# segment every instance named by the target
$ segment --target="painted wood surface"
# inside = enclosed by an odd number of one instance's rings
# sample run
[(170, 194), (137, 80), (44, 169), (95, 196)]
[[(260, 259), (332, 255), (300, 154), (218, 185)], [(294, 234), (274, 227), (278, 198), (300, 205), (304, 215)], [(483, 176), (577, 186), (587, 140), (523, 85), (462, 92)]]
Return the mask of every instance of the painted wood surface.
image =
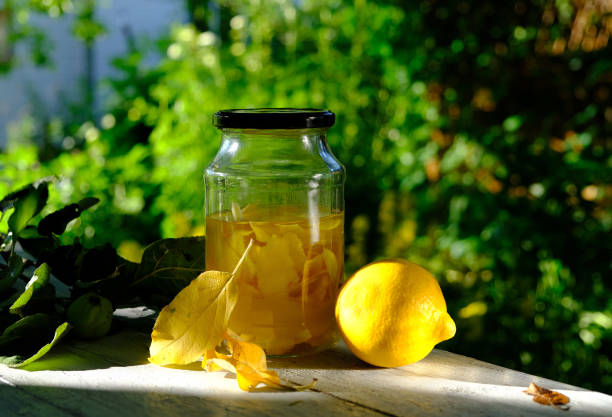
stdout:
[[(370, 416), (374, 415), (425, 416), (612, 416), (612, 396), (537, 377), (436, 349), (424, 360), (401, 368), (385, 369), (371, 367), (358, 360), (342, 344), (330, 351), (300, 359), (270, 360), (270, 366), (284, 378), (296, 383), (307, 384), (314, 378), (318, 380), (313, 390), (302, 392), (281, 392), (264, 389), (253, 393), (239, 391), (234, 378), (223, 372), (205, 373), (197, 365), (173, 369), (158, 367), (147, 363), (149, 337), (145, 332), (125, 330), (101, 340), (92, 342), (73, 342), (59, 346), (46, 357), (23, 370), (0, 366), (0, 416), (178, 416), (182, 417), (216, 415), (258, 416), (267, 415), (316, 416)], [(564, 411), (534, 403), (531, 397), (522, 392), (532, 381), (542, 386), (560, 391), (571, 398), (570, 411)]]

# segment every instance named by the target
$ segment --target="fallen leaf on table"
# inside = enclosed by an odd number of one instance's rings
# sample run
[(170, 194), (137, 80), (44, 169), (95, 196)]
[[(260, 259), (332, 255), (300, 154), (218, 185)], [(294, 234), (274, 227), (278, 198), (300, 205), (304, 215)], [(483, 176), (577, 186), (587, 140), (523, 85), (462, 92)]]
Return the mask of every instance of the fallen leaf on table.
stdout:
[(550, 405), (565, 411), (569, 410), (569, 406), (567, 405), (570, 401), (569, 397), (566, 396), (558, 392), (547, 389), (548, 388), (541, 387), (532, 382), (529, 386), (527, 390), (523, 391), (525, 393), (534, 397), (533, 401), (545, 405)]
[(202, 273), (196, 278), (173, 299), (171, 303), (162, 309), (157, 319), (152, 332), (152, 342), (150, 346), (150, 362), (159, 365), (178, 365), (187, 364), (198, 361), (207, 352), (215, 348), (222, 340), (227, 327), (229, 318), (236, 304), (238, 293), (238, 287), (235, 277), (246, 256), (252, 245), (252, 240), (232, 273), (216, 271), (207, 271)]
[(208, 371), (224, 370), (236, 374), (239, 387), (245, 391), (251, 391), (257, 388), (260, 384), (277, 389), (302, 390), (311, 388), (316, 381), (304, 386), (282, 382), (275, 371), (267, 369), (266, 355), (262, 348), (255, 344), (244, 341), (228, 329), (229, 318), (237, 302), (238, 292), (237, 274), (254, 242), (252, 238), (232, 273), (216, 271), (205, 271), (196, 278), (173, 299), (171, 303), (162, 309), (153, 328), (149, 362), (159, 365), (180, 365), (195, 362), (203, 358), (202, 367)]
[(209, 350), (206, 354), (202, 363), (203, 368), (210, 372), (220, 370), (224, 370), (236, 374), (238, 384), (241, 389), (245, 391), (253, 391), (261, 384), (275, 389), (304, 390), (312, 388), (316, 381), (315, 379), (311, 384), (301, 386), (286, 382), (282, 382), (276, 372), (267, 368), (266, 355), (262, 348), (255, 344), (244, 341), (230, 331), (227, 331), (224, 336), (224, 340), (220, 348), (224, 348), (229, 353), (221, 353), (214, 349)]

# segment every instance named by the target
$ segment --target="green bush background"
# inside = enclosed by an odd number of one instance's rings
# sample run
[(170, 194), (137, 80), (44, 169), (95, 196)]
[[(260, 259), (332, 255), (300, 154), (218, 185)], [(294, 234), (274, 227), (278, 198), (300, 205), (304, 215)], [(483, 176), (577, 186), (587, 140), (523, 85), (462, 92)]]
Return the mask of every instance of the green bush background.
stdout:
[[(337, 114), (337, 124), (329, 131), (330, 146), (347, 168), (346, 201), (347, 273), (378, 257), (402, 257), (424, 265), (438, 277), (458, 328), (457, 336), (440, 347), (500, 365), (612, 393), (612, 134), (611, 86), (612, 55), (605, 41), (612, 30), (611, 10), (585, 9), (584, 2), (534, 0), (510, 2), (425, 1), (307, 0), (295, 4), (288, 0), (219, 2), (185, 1), (193, 22), (177, 26), (159, 42), (136, 41), (129, 45), (129, 53), (113, 61), (122, 75), (107, 81), (114, 94), (100, 117), (83, 117), (82, 106), (66, 107), (65, 116), (44, 121), (30, 115), (10, 126), (8, 145), (0, 157), (0, 194), (44, 175), (60, 176), (51, 199), (55, 206), (92, 194), (104, 202), (74, 223), (68, 237), (80, 236), (88, 244), (111, 242), (127, 257), (137, 257), (141, 247), (157, 238), (204, 233), (202, 171), (217, 150), (220, 134), (211, 125), (211, 113), (225, 107), (327, 107)], [(15, 11), (76, 13), (75, 35), (90, 45), (104, 30), (95, 19), (93, 0), (71, 10), (56, 1), (8, 2)], [(13, 42), (30, 42), (35, 59), (37, 42), (45, 37), (22, 23)], [(165, 57), (152, 69), (141, 64), (150, 51), (161, 51)]]

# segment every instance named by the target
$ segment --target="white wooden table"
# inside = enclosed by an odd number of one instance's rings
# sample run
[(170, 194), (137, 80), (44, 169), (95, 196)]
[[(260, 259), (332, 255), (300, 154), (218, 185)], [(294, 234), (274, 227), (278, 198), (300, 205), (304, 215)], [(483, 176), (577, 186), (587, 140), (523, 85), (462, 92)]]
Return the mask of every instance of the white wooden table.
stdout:
[[(330, 351), (306, 358), (270, 361), (270, 365), (284, 378), (298, 384), (306, 384), (317, 378), (314, 390), (299, 392), (283, 392), (268, 390), (250, 393), (240, 391), (234, 379), (223, 372), (206, 373), (197, 366), (175, 369), (162, 368), (147, 363), (149, 335), (136, 331), (124, 331), (94, 342), (74, 342), (59, 346), (46, 357), (23, 370), (0, 365), (0, 416), (112, 416), (178, 416), (182, 417), (216, 415), (367, 416), (385, 415), (392, 416), (612, 416), (612, 396), (503, 368), (463, 356), (435, 349), (425, 360), (401, 368), (385, 369), (371, 367), (358, 360), (342, 345)], [(531, 382), (559, 391), (571, 398), (570, 411), (565, 411), (533, 402), (531, 397), (522, 392)]]

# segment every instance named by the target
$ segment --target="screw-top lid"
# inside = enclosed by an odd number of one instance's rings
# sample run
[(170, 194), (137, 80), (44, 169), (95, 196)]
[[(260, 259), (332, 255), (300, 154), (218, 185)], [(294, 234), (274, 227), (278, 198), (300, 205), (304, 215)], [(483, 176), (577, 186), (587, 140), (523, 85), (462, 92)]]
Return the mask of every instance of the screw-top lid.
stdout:
[(218, 128), (271, 129), (291, 129), (314, 128), (327, 128), (332, 126), (335, 121), (335, 114), (327, 110), (306, 108), (302, 109), (296, 108), (254, 108), (252, 109), (229, 109), (216, 112), (213, 116), (213, 124)]

